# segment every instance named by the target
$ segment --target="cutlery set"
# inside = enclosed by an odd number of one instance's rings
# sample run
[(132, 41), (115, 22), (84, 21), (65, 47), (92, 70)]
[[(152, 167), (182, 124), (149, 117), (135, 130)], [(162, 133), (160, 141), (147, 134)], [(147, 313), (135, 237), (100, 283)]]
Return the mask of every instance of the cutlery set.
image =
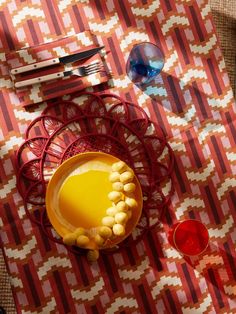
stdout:
[[(9, 72), (13, 75), (23, 74), (31, 71), (41, 69), (59, 64), (66, 64), (71, 63), (92, 57), (94, 55), (104, 48), (104, 46), (93, 48), (92, 49), (84, 51), (74, 54), (66, 56), (47, 60), (28, 65), (15, 68)], [(26, 86), (44, 82), (59, 78), (61, 78), (74, 75), (82, 77), (90, 75), (101, 71), (103, 65), (99, 62), (95, 62), (84, 66), (81, 66), (75, 69), (68, 71), (63, 71), (46, 75), (40, 76), (36, 78), (33, 78), (16, 82), (15, 85), (16, 88), (24, 87)]]

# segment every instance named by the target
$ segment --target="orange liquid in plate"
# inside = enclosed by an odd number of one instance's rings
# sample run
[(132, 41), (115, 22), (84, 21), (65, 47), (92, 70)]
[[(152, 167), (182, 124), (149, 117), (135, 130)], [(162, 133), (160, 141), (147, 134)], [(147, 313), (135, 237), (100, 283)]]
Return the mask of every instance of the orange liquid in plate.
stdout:
[(106, 216), (106, 209), (112, 206), (112, 202), (108, 198), (108, 194), (112, 189), (112, 185), (109, 181), (109, 173), (105, 171), (90, 170), (80, 174), (69, 176), (62, 185), (59, 191), (58, 207), (61, 214), (67, 222), (74, 226), (79, 226), (87, 229), (96, 227), (101, 225), (101, 221), (102, 217)]

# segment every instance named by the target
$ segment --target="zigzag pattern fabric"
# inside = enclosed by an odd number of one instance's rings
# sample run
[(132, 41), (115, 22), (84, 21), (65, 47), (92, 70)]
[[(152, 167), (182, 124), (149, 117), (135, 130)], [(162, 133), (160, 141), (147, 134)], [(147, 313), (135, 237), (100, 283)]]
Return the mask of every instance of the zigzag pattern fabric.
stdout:
[[(0, 236), (18, 313), (191, 313), (236, 313), (236, 265), (235, 261), (236, 223), (236, 132), (235, 105), (224, 61), (217, 38), (209, 6), (206, 0), (43, 0), (13, 1), (2, 0), (0, 4), (0, 105), (0, 169), (1, 187)], [(65, 247), (50, 241), (37, 226), (29, 221), (22, 205), (22, 200), (16, 188), (14, 156), (16, 150), (24, 140), (24, 133), (30, 122), (47, 106), (43, 103), (26, 111), (22, 108), (20, 99), (16, 96), (9, 75), (5, 57), (6, 53), (23, 47), (36, 45), (81, 32), (90, 29), (97, 37), (99, 43), (105, 45), (108, 52), (106, 56), (107, 65), (113, 75), (106, 89), (138, 104), (162, 127), (175, 154), (174, 182), (175, 192), (165, 216), (158, 227), (149, 232), (139, 243), (113, 255), (104, 255), (91, 266), (85, 259), (68, 252)], [(144, 40), (159, 44), (165, 55), (165, 65), (161, 75), (143, 91), (135, 87), (126, 75), (125, 64), (133, 45)], [(199, 219), (209, 229), (210, 243), (208, 250), (201, 257), (184, 258), (168, 243), (168, 230), (176, 222), (187, 218)], [(100, 87), (94, 87), (93, 91), (98, 91)]]

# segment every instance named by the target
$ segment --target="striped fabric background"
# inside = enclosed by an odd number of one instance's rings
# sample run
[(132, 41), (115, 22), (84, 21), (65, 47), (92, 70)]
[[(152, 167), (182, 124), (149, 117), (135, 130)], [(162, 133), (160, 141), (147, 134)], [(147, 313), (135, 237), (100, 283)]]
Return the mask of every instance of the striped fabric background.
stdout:
[[(18, 313), (191, 313), (236, 313), (236, 294), (235, 243), (236, 239), (235, 216), (236, 129), (234, 99), (213, 24), (209, 6), (205, 0), (100, 0), (62, 1), (36, 0), (26, 1), (15, 0), (0, 3), (0, 65), (1, 79), (0, 152), (1, 196), (2, 202), (0, 220), (1, 229), (0, 233)], [(15, 187), (14, 153), (23, 140), (27, 124), (41, 113), (46, 104), (36, 106), (27, 111), (23, 109), (13, 90), (5, 60), (5, 52), (51, 40), (90, 29), (111, 53), (107, 53), (106, 63), (113, 73), (113, 79), (109, 81), (109, 90), (140, 105), (164, 129), (176, 158), (174, 173), (175, 193), (164, 220), (137, 245), (114, 255), (103, 255), (99, 261), (91, 266), (85, 259), (68, 253), (65, 247), (50, 242), (37, 227), (28, 220), (22, 206), (22, 201)], [(138, 90), (128, 79), (125, 72), (125, 63), (133, 44), (144, 41), (156, 42), (164, 52), (166, 60), (163, 72), (145, 91)], [(170, 246), (167, 238), (169, 229), (175, 222), (189, 217), (198, 219), (206, 224), (210, 235), (210, 245), (208, 251), (202, 256), (189, 259), (183, 257)]]

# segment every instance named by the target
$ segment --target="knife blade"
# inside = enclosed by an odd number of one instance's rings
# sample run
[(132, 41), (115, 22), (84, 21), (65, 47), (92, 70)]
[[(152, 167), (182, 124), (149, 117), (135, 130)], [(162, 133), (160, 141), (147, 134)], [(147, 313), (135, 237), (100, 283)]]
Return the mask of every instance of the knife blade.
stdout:
[(10, 73), (14, 75), (38, 69), (43, 68), (57, 64), (63, 63), (64, 64), (69, 63), (73, 63), (73, 62), (82, 60), (90, 57), (94, 55), (104, 48), (104, 46), (99, 46), (101, 47), (98, 47), (87, 50), (70, 55), (65, 56), (42, 61), (28, 65), (15, 68), (10, 71)]

